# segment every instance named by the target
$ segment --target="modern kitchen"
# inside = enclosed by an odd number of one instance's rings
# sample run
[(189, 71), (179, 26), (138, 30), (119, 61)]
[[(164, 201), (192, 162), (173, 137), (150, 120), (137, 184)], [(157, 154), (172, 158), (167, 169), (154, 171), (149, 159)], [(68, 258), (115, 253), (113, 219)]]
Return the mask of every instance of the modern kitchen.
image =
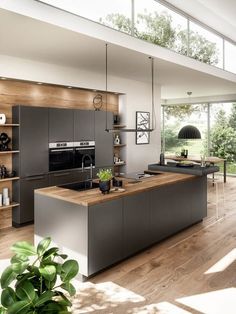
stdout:
[[(0, 274), (13, 257), (10, 250), (17, 241), (27, 241), (38, 248), (50, 236), (52, 246), (58, 248), (62, 257), (68, 256), (79, 264), (75, 280), (80, 304), (72, 313), (86, 313), (90, 311), (82, 302), (83, 290), (91, 285), (96, 293), (104, 293), (104, 304), (90, 298), (102, 306), (92, 311), (107, 314), (114, 305), (118, 313), (129, 313), (127, 308), (117, 301), (109, 307), (108, 289), (104, 292), (99, 285), (110, 282), (114, 285), (113, 296), (119, 290), (132, 292), (137, 297), (144, 296), (145, 300), (140, 301), (140, 314), (143, 309), (151, 313), (150, 303), (167, 301), (170, 292), (169, 307), (170, 313), (190, 313), (190, 306), (174, 304), (174, 298), (187, 296), (188, 282), (193, 280), (185, 274), (185, 263), (192, 263), (201, 261), (208, 266), (222, 257), (219, 250), (205, 260), (203, 255), (215, 234), (214, 248), (223, 243), (222, 235), (225, 230), (230, 239), (224, 249), (231, 249), (234, 243), (230, 230), (235, 220), (228, 218), (227, 213), (233, 217), (233, 177), (227, 175), (226, 159), (205, 157), (191, 158), (186, 150), (180, 157), (182, 147), (178, 147), (178, 152), (171, 158), (165, 155), (163, 147), (163, 109), (167, 92), (186, 93), (186, 84), (197, 94), (207, 82), (209, 90), (222, 88), (233, 97), (236, 84), (232, 73), (229, 81), (221, 70), (204, 64), (199, 70), (199, 62), (145, 42), (97, 24), (89, 29), (90, 21), (57, 9), (58, 16), (54, 14), (54, 8), (34, 0), (31, 9), (33, 18), (21, 8), (12, 4), (3, 4), (0, 10), (1, 19), (9, 31), (9, 37), (2, 36), (6, 48), (0, 51), (0, 152), (1, 160), (0, 175)], [(198, 140), (203, 135), (191, 125), (184, 136), (179, 129), (179, 140)], [(179, 263), (178, 269), (171, 266), (169, 282), (165, 286), (165, 277), (169, 273), (166, 263)], [(16, 53), (8, 38), (17, 40), (19, 49)], [(177, 282), (179, 274), (184, 278), (185, 288), (181, 288)], [(177, 292), (172, 292), (170, 287), (172, 278)], [(159, 286), (158, 298), (154, 297), (155, 285)], [(159, 278), (160, 284), (151, 276), (152, 271)], [(190, 98), (182, 97), (183, 103), (188, 105)], [(132, 310), (136, 301), (127, 298), (126, 303), (133, 302)], [(195, 293), (201, 293), (201, 284)], [(195, 272), (193, 281), (198, 283)], [(12, 27), (17, 20), (18, 28)], [(231, 287), (227, 280), (225, 288)], [(217, 163), (222, 161), (224, 169)], [(81, 32), (76, 31), (81, 25)]]

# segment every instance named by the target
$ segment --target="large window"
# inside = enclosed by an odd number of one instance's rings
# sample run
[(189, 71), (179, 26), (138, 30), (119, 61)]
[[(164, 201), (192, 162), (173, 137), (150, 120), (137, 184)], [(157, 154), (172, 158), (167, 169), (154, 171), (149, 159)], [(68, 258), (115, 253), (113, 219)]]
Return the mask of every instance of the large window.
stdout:
[[(189, 156), (196, 156), (198, 157), (203, 154), (207, 156), (214, 156), (226, 159), (227, 161), (227, 172), (236, 175), (236, 102), (234, 103), (216, 103), (208, 104), (186, 105), (163, 106), (163, 116), (162, 144), (166, 155), (171, 154), (179, 155), (183, 148), (188, 150)], [(178, 132), (183, 126), (191, 124), (200, 130), (202, 139), (200, 140), (182, 140), (178, 139)]]
[(223, 68), (236, 74), (236, 64), (235, 60), (236, 46), (217, 34), (216, 32), (208, 30), (195, 21), (194, 23), (189, 16), (188, 19), (185, 14), (179, 10), (175, 11), (162, 4), (157, 0), (98, 0), (34, 0), (46, 3), (77, 15), (87, 18), (128, 34), (172, 50), (179, 53), (190, 57), (202, 62), (222, 68)]
[(157, 2), (152, 0), (135, 0), (135, 30), (134, 35), (142, 39), (146, 40), (150, 42), (173, 50), (180, 53), (187, 54), (187, 41), (183, 40), (184, 36), (187, 32), (187, 19), (169, 9)]
[[(182, 105), (164, 106), (164, 125), (164, 131), (163, 138), (165, 150), (165, 154), (173, 154), (179, 155), (182, 149), (187, 149), (190, 156), (199, 156), (203, 154), (207, 154), (207, 118), (208, 106), (205, 104), (198, 104), (196, 105)], [(180, 129), (187, 125), (192, 125), (196, 126), (199, 130), (201, 134), (201, 139), (195, 140), (186, 140), (178, 139), (178, 133)]]
[(196, 23), (190, 22), (189, 27), (190, 27), (189, 40), (189, 56), (197, 60), (219, 67), (223, 68), (223, 39), (209, 31), (198, 25)]

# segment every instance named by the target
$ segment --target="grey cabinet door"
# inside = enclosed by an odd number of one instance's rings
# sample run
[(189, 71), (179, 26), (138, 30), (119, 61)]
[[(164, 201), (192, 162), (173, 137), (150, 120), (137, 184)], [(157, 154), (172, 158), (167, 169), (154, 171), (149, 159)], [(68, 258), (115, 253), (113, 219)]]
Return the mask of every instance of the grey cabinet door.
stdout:
[(124, 233), (124, 257), (131, 255), (136, 252), (137, 252), (146, 247), (150, 244), (151, 239), (150, 230), (150, 210), (148, 194), (149, 193), (145, 192), (140, 194), (129, 196), (124, 198), (123, 209)]
[(74, 141), (84, 141), (88, 140), (93, 141), (95, 140), (95, 114), (93, 110), (74, 110)]
[[(112, 166), (114, 165), (113, 158), (113, 134), (111, 133), (106, 132), (106, 112), (104, 111), (95, 111), (95, 162), (95, 166), (98, 167)], [(107, 112), (107, 124), (108, 128), (112, 128), (113, 119), (113, 115), (111, 112)]]
[(39, 176), (34, 176), (22, 179), (20, 179), (19, 190), (19, 198), (20, 206), (15, 209), (14, 207), (13, 211), (13, 223), (20, 224), (28, 223), (29, 222), (33, 222), (34, 218), (34, 190), (48, 186), (48, 176), (46, 175), (37, 175)]
[(20, 106), (19, 109), (20, 113), (19, 114), (20, 120), (19, 118), (20, 128), (19, 132), (20, 166), (20, 176), (25, 177), (40, 174), (47, 173), (49, 168), (48, 149), (48, 109), (39, 107), (32, 107)]
[(89, 275), (94, 273), (104, 268), (109, 266), (122, 259), (122, 199), (106, 202), (89, 207), (88, 220), (88, 239), (89, 243), (88, 252), (88, 269)]
[(54, 186), (61, 185), (78, 181), (82, 181), (87, 179), (88, 175), (89, 175), (88, 172), (74, 171), (63, 171), (59, 172), (51, 173), (49, 175), (49, 184), (50, 186)]
[(49, 142), (56, 142), (60, 141), (69, 142), (73, 142), (74, 138), (74, 110), (70, 109), (53, 108), (49, 108)]

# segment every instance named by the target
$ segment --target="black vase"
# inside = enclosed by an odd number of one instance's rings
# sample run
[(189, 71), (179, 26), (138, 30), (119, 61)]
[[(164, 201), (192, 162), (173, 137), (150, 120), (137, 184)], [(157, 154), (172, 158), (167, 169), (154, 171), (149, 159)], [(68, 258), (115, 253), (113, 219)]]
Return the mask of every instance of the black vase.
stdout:
[(108, 181), (99, 181), (99, 187), (102, 193), (104, 194), (108, 194), (110, 190), (110, 180)]

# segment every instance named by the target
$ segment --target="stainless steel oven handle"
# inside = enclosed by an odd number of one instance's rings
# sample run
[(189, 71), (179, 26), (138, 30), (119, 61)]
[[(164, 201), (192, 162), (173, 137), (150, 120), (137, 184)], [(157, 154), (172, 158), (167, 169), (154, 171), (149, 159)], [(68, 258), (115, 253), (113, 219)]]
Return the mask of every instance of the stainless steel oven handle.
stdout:
[(94, 147), (84, 147), (82, 148), (76, 148), (76, 152), (78, 150), (93, 150), (96, 148)]
[(70, 172), (65, 172), (63, 173), (54, 173), (53, 175), (54, 177), (58, 177), (62, 176), (69, 175), (72, 173)]
[(69, 151), (73, 151), (73, 149), (51, 149), (50, 152), (58, 152)]

